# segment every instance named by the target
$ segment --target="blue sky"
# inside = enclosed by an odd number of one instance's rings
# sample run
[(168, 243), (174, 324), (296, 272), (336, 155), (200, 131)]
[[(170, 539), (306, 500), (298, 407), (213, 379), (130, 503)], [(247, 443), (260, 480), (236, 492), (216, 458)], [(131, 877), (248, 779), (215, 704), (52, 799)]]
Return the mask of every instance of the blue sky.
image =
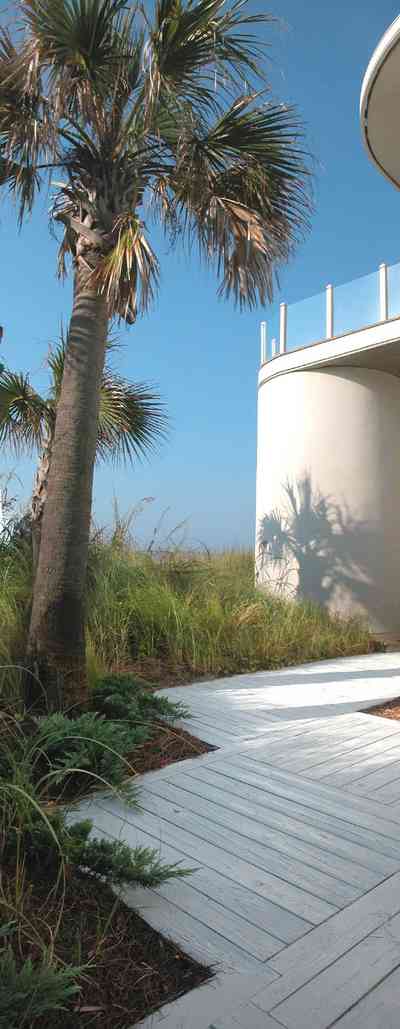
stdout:
[[(259, 320), (273, 324), (279, 299), (291, 303), (319, 292), (328, 281), (338, 284), (373, 271), (382, 260), (392, 264), (400, 259), (400, 197), (369, 162), (361, 141), (358, 117), (360, 86), (369, 57), (384, 30), (398, 13), (397, 4), (388, 0), (339, 0), (333, 5), (314, 0), (299, 4), (298, 0), (271, 1), (266, 7), (283, 22), (266, 30), (270, 41), (270, 78), (274, 97), (297, 104), (307, 127), (308, 147), (316, 159), (315, 208), (310, 235), (280, 277), (282, 282), (273, 307), (246, 314), (217, 299), (214, 275), (199, 265), (198, 257), (169, 252), (161, 239), (157, 241), (162, 269), (161, 291), (154, 310), (132, 328), (119, 334), (124, 347), (117, 366), (133, 380), (156, 383), (170, 414), (170, 437), (152, 461), (126, 468), (99, 467), (95, 481), (95, 520), (104, 525), (111, 520), (113, 495), (124, 513), (144, 498), (151, 497), (135, 527), (142, 542), (148, 540), (163, 510), (168, 509), (160, 535), (187, 518), (187, 539), (216, 547), (252, 544), (254, 528), (256, 429), (256, 387), (259, 357)], [(55, 277), (56, 245), (49, 235), (46, 216), (46, 198), (19, 235), (15, 225), (15, 212), (3, 202), (0, 208), (1, 273), (0, 282), (0, 323), (6, 328), (3, 355), (9, 366), (30, 371), (38, 387), (46, 381), (43, 363), (50, 342), (55, 338), (61, 318), (67, 320), (71, 302), (71, 283), (59, 284)], [(34, 466), (30, 461), (17, 462), (2, 452), (0, 456), (0, 472), (13, 468), (19, 477), (13, 490), (28, 498)]]

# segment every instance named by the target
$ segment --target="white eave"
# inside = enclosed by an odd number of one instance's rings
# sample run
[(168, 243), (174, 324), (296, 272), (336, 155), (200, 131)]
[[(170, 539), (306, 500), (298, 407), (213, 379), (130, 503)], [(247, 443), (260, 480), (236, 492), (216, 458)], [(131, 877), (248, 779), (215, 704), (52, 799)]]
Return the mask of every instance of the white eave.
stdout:
[(360, 112), (361, 126), (364, 142), (370, 157), (378, 168), (393, 185), (400, 189), (400, 16), (398, 16), (383, 35), (370, 60), (363, 80), (360, 103)]

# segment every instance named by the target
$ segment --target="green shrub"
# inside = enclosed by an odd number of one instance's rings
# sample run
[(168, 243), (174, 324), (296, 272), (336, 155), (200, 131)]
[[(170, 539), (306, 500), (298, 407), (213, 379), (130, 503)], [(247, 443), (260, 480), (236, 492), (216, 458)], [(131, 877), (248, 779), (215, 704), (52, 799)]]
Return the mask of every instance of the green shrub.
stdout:
[(92, 712), (88, 712), (73, 720), (66, 715), (58, 713), (38, 718), (37, 746), (42, 756), (42, 764), (46, 759), (48, 770), (48, 790), (50, 795), (76, 796), (79, 792), (86, 791), (102, 784), (118, 787), (122, 787), (130, 771), (129, 762), (123, 758), (148, 737), (148, 729), (144, 726), (139, 726), (108, 720), (105, 716)]
[(98, 681), (95, 686), (92, 695), (92, 704), (96, 711), (112, 719), (120, 719), (139, 725), (145, 722), (150, 722), (160, 719), (171, 721), (188, 717), (190, 712), (181, 702), (173, 703), (166, 697), (156, 693), (142, 680), (126, 675), (113, 675), (109, 674)]
[(68, 1004), (81, 991), (76, 981), (82, 969), (71, 967), (57, 967), (52, 963), (49, 955), (43, 954), (41, 961), (33, 963), (29, 958), (18, 967), (12, 948), (8, 943), (0, 953), (0, 1029), (21, 1029), (25, 1026), (29, 1029), (34, 1019), (47, 1013), (65, 1011)]
[(24, 808), (19, 807), (15, 809), (13, 817), (8, 819), (7, 832), (4, 836), (1, 857), (3, 863), (13, 867), (22, 860), (30, 878), (38, 874), (48, 877), (49, 881), (56, 877), (60, 869), (60, 865), (66, 856), (65, 837), (66, 831), (65, 818), (61, 812), (48, 810), (38, 803), (37, 807), (27, 803)]
[(181, 868), (178, 863), (167, 865), (161, 863), (157, 850), (140, 846), (133, 848), (118, 840), (90, 838), (92, 824), (89, 820), (70, 825), (68, 832), (69, 838), (66, 843), (66, 855), (76, 865), (112, 886), (132, 885), (153, 888), (172, 878), (180, 878), (189, 874), (189, 870)]
[(162, 864), (157, 849), (139, 846), (133, 849), (121, 841), (95, 837), (91, 835), (93, 826), (92, 820), (87, 819), (68, 824), (66, 813), (60, 809), (55, 811), (31, 807), (19, 823), (10, 825), (3, 845), (2, 862), (11, 866), (22, 858), (30, 879), (45, 877), (50, 885), (55, 880), (59, 872), (61, 862), (89, 875), (99, 878), (110, 886), (135, 885), (153, 888), (172, 878), (179, 878), (190, 873), (178, 864)]

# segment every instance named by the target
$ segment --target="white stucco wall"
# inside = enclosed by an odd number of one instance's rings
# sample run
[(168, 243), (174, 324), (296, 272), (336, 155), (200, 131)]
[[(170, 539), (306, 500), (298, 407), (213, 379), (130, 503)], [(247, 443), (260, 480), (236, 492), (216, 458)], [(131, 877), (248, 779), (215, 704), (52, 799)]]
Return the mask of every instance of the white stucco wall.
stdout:
[[(386, 372), (364, 368), (338, 367), (321, 370), (297, 370), (265, 379), (265, 365), (260, 376), (258, 412), (257, 502), (257, 541), (256, 550), (259, 581), (292, 596), (306, 595), (343, 614), (360, 613), (366, 617), (373, 631), (389, 635), (400, 633), (400, 379)], [(286, 481), (294, 488), (299, 514), (294, 516), (285, 487)], [(277, 508), (283, 523), (283, 537), (279, 532), (279, 520), (267, 517)], [(259, 547), (260, 538), (266, 545)]]

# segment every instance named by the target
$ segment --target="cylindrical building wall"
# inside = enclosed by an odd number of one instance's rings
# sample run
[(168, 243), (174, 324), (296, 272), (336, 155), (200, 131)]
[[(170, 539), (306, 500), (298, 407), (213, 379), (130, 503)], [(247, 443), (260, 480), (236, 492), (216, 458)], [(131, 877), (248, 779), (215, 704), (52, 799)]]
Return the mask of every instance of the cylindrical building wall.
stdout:
[(295, 371), (268, 377), (262, 369), (258, 406), (257, 519), (256, 559), (258, 582), (292, 597), (306, 597), (342, 614), (360, 614), (367, 618), (372, 631), (389, 636), (400, 634), (400, 379), (390, 374), (365, 368), (336, 367), (325, 370)]

